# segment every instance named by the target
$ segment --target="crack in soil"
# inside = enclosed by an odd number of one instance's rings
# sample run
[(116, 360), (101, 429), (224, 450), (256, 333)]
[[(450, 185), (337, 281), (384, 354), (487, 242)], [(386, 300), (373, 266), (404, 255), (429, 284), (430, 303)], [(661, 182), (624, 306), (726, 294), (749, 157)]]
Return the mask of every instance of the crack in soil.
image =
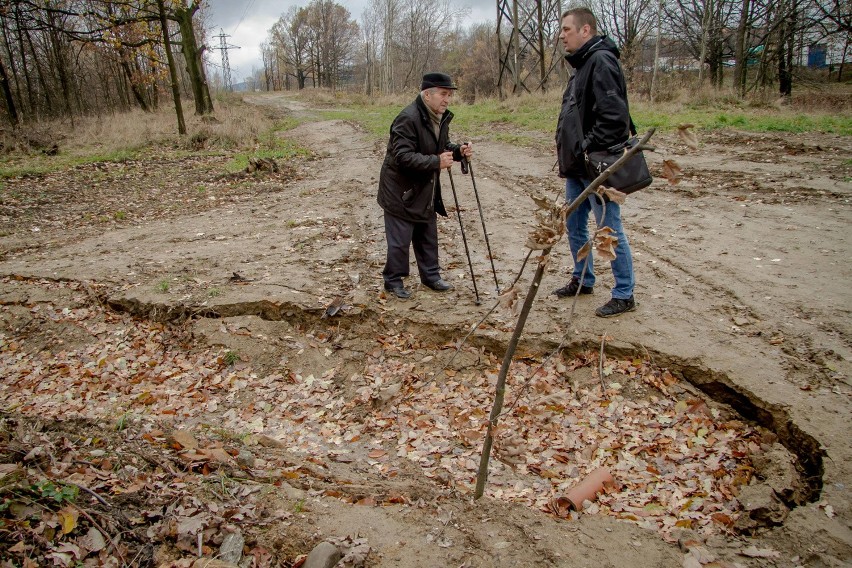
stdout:
[[(650, 355), (656, 363), (689, 382), (712, 400), (730, 407), (741, 417), (776, 434), (780, 443), (797, 458), (795, 464), (799, 474), (799, 484), (791, 491), (786, 503), (790, 508), (818, 500), (823, 484), (823, 459), (826, 454), (819, 441), (805, 432), (794, 422), (786, 408), (780, 405), (768, 403), (749, 390), (737, 384), (723, 373), (708, 368), (698, 362), (651, 350)], [(117, 311), (162, 322), (181, 323), (190, 318), (230, 318), (242, 316), (255, 316), (268, 321), (285, 321), (295, 326), (309, 327), (317, 324), (322, 309), (305, 308), (290, 302), (281, 303), (268, 301), (243, 302), (206, 307), (182, 305), (151, 304), (128, 298), (104, 298), (104, 303)], [(454, 342), (467, 333), (464, 328), (406, 321), (404, 327), (396, 327), (397, 332), (409, 332), (421, 337), (429, 337), (434, 348)], [(336, 320), (340, 329), (372, 336), (379, 326), (379, 314), (372, 310), (358, 310), (357, 317), (344, 317)], [(540, 339), (521, 340), (519, 353), (524, 353), (524, 358), (540, 359), (550, 354), (559, 346), (555, 343)], [(467, 339), (468, 345), (500, 357), (505, 353), (505, 343), (496, 338), (474, 334)], [(610, 347), (607, 355), (628, 359), (634, 358), (639, 353), (648, 351), (637, 344), (628, 349), (621, 347)], [(599, 348), (590, 342), (575, 342), (563, 348), (566, 354), (574, 356)]]

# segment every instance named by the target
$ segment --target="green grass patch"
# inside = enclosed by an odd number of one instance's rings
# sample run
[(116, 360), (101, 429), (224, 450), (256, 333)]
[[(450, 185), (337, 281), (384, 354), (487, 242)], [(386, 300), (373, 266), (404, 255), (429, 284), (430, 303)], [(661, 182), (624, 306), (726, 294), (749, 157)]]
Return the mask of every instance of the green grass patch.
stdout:
[(678, 124), (689, 123), (693, 124), (699, 129), (709, 130), (731, 128), (754, 132), (805, 133), (810, 132), (821, 132), (852, 136), (852, 116), (828, 113), (802, 113), (789, 110), (747, 109), (732, 107), (728, 109), (702, 108), (678, 108), (652, 107), (646, 103), (633, 106), (632, 112), (634, 120), (640, 129), (655, 127), (660, 130), (671, 130), (676, 128)]
[(224, 353), (223, 360), (224, 364), (228, 366), (232, 366), (242, 359), (236, 351), (229, 350)]
[(36, 154), (26, 156), (16, 155), (0, 161), (0, 178), (11, 178), (23, 176), (34, 176), (43, 175), (83, 165), (105, 162), (121, 162), (142, 158), (142, 150), (126, 148), (107, 152), (102, 152), (95, 150), (90, 153), (60, 154), (55, 156)]
[(310, 150), (300, 145), (294, 141), (278, 137), (270, 137), (262, 143), (260, 148), (256, 151), (249, 153), (239, 153), (233, 156), (230, 161), (226, 164), (225, 168), (229, 173), (233, 173), (245, 170), (249, 163), (249, 158), (269, 158), (281, 162), (287, 161), (296, 158), (309, 158), (313, 155)]
[[(852, 136), (852, 115), (825, 111), (806, 113), (786, 108), (752, 108), (745, 102), (734, 105), (722, 102), (670, 103), (651, 104), (641, 100), (631, 105), (632, 116), (640, 132), (653, 126), (660, 131), (674, 131), (679, 124), (690, 123), (703, 130), (731, 128), (755, 132), (774, 132), (789, 133), (822, 132)], [(450, 107), (455, 115), (451, 129), (451, 138), (457, 142), (466, 138), (495, 140), (523, 146), (534, 146), (551, 140), (555, 130), (561, 103), (561, 92), (552, 91), (547, 93), (510, 97), (503, 101), (488, 99), (471, 104), (455, 100)], [(386, 140), (391, 122), (407, 102), (401, 101), (388, 101), (365, 103), (355, 97), (347, 107), (320, 111), (322, 119), (343, 119), (357, 122), (377, 138)]]
[(230, 161), (226, 164), (225, 168), (229, 173), (233, 173), (245, 170), (249, 162), (249, 158), (263, 158), (272, 159), (279, 162), (286, 161), (297, 158), (310, 158), (312, 154), (309, 149), (288, 138), (286, 133), (305, 121), (290, 117), (286, 117), (276, 121), (273, 125), (258, 136), (259, 147), (255, 151), (247, 152), (241, 152), (233, 156)]
[(392, 104), (374, 104), (368, 105), (354, 104), (350, 107), (321, 110), (317, 113), (324, 120), (348, 120), (358, 123), (374, 136), (380, 138), (384, 138), (388, 136), (391, 123), (399, 112), (406, 105)]
[(286, 131), (291, 130), (296, 127), (305, 122), (306, 121), (290, 116), (277, 120), (272, 127), (272, 131)]

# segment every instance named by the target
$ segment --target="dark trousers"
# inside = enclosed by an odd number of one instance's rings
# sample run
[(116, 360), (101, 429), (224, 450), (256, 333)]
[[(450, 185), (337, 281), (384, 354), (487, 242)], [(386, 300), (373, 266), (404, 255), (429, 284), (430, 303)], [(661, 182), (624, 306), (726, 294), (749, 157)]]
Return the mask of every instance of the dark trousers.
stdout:
[(385, 212), (384, 217), (387, 246), (387, 257), (385, 266), (382, 273), (384, 281), (386, 287), (396, 287), (402, 285), (402, 278), (409, 276), (409, 249), (413, 246), (421, 281), (425, 283), (431, 283), (440, 279), (440, 271), (438, 253), (437, 220), (434, 214), (428, 222), (418, 223), (411, 222), (393, 216)]

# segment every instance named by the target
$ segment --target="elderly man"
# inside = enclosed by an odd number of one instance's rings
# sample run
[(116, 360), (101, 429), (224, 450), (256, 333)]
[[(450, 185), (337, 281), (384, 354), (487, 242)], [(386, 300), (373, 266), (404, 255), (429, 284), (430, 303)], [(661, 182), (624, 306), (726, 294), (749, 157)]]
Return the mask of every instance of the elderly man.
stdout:
[[(596, 18), (588, 8), (575, 8), (566, 11), (562, 16), (560, 38), (567, 54), (566, 58), (575, 71), (564, 94), (556, 134), (557, 152), (560, 176), (566, 178), (566, 201), (570, 203), (579, 196), (591, 182), (584, 158), (585, 151), (606, 149), (628, 139), (633, 128), (629, 112), (625, 79), (619, 61), (619, 51), (610, 38), (597, 34)], [(635, 309), (632, 255), (622, 224), (619, 205), (613, 202), (606, 203), (603, 225), (611, 228), (618, 240), (615, 251), (616, 257), (611, 263), (615, 283), (610, 300), (594, 312), (601, 317), (612, 317)], [(592, 294), (595, 281), (592, 254), (588, 255), (588, 267), (583, 277), (583, 261), (578, 261), (577, 253), (589, 239), (588, 220), (590, 211), (594, 211), (597, 222), (601, 222), (602, 207), (596, 196), (590, 196), (566, 220), (570, 248), (574, 261), (572, 278), (565, 286), (554, 291), (559, 298), (578, 294)]]
[(454, 115), (447, 108), (456, 88), (449, 75), (441, 73), (428, 73), (423, 76), (420, 95), (397, 115), (390, 128), (390, 136), (379, 179), (378, 202), (384, 211), (385, 232), (387, 244), (387, 255), (383, 275), (385, 289), (401, 299), (408, 299), (412, 293), (403, 285), (403, 279), (409, 275), (409, 249), (413, 246), (421, 282), (430, 289), (440, 292), (450, 290), (453, 286), (441, 278), (438, 254), (437, 220), (436, 213), (447, 216), (441, 195), (440, 171), (451, 167), (453, 162), (472, 155), (471, 144), (458, 145), (450, 143), (448, 129)]

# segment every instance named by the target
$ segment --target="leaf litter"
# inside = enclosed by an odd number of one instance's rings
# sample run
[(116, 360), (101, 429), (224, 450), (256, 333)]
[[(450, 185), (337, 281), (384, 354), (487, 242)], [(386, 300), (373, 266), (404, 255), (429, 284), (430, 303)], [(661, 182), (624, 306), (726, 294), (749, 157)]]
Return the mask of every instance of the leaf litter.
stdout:
[[(496, 357), (487, 356), (471, 369), (449, 369), (437, 380), (431, 375), (444, 357), (437, 350), (426, 365), (410, 356), (418, 341), (412, 334), (378, 335), (361, 371), (345, 378), (335, 366), (316, 377), (281, 368), (262, 375), (247, 364), (227, 365), (224, 353), (210, 348), (190, 350), (179, 327), (115, 314), (92, 301), (88, 286), (71, 282), (38, 281), (38, 287), (67, 289), (75, 295), (75, 307), (60, 307), (45, 303), (24, 306), (30, 318), (76, 327), (90, 338), (83, 345), (27, 351), (26, 326), (0, 333), (0, 403), (4, 409), (43, 421), (83, 419), (120, 426), (128, 415), (142, 423), (132, 441), (149, 447), (140, 458), (119, 468), (102, 439), (65, 437), (52, 443), (36, 431), (30, 435), (28, 451), (4, 452), (0, 475), (24, 479), (13, 486), (26, 488), (45, 480), (111, 497), (144, 494), (151, 507), (130, 522), (149, 537), (186, 551), (209, 550), (244, 523), (262, 524), (287, 517), (287, 512), (266, 510), (248, 487), (236, 485), (219, 504), (201, 501), (187, 487), (205, 485), (205, 478), (226, 470), (280, 483), (310, 475), (310, 467), (272, 458), (244, 461), (238, 445), (198, 438), (185, 432), (200, 423), (212, 424), (262, 446), (281, 448), (306, 461), (359, 461), (389, 480), (400, 474), (403, 459), (418, 464), (425, 476), (461, 495), (472, 495), (498, 367)], [(603, 393), (594, 352), (570, 359), (550, 358), (543, 366), (531, 357), (514, 361), (505, 395), (520, 398), (499, 421), (486, 495), (571, 519), (583, 514), (607, 515), (653, 529), (670, 542), (681, 527), (705, 534), (729, 530), (741, 511), (737, 488), (749, 484), (753, 471), (749, 456), (761, 452), (761, 433), (698, 397), (669, 372), (641, 359), (606, 361)], [(102, 531), (88, 519), (57, 507), (42, 514), (37, 527), (52, 534), (46, 549), (56, 566), (87, 557), (106, 559), (117, 553), (129, 554), (128, 539), (112, 543), (110, 525)], [(559, 505), (565, 492), (598, 466), (608, 468), (617, 482), (581, 513)], [(11, 516), (9, 507), (0, 517), (8, 543), (29, 552), (44, 539), (22, 537), (35, 528), (15, 526), (26, 511)], [(350, 497), (346, 492), (329, 490), (324, 494), (362, 505), (381, 504), (379, 496)], [(407, 503), (405, 496), (390, 495), (385, 502)], [(256, 549), (256, 558), (272, 558), (267, 550)], [(17, 497), (3, 494), (4, 502), (17, 502)], [(452, 346), (437, 347), (449, 354)]]

